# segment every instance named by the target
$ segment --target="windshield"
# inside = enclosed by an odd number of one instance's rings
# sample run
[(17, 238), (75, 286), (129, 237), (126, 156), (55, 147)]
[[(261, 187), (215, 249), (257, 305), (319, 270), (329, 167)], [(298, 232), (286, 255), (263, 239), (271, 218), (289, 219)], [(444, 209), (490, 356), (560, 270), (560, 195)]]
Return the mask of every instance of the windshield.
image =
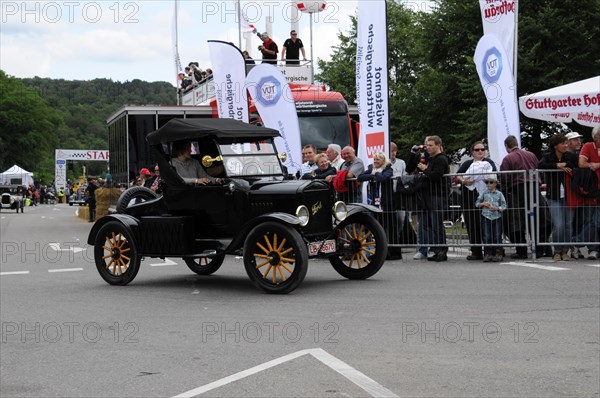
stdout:
[(276, 150), (272, 142), (244, 142), (242, 143), (220, 144), (220, 151), (223, 158), (223, 163), (228, 177), (254, 177), (277, 176), (282, 176), (282, 170)]
[(344, 147), (350, 145), (350, 128), (347, 114), (342, 115), (312, 116), (299, 116), (299, 124), (300, 128), (302, 145), (313, 144), (320, 150), (326, 149), (329, 144), (334, 143)]

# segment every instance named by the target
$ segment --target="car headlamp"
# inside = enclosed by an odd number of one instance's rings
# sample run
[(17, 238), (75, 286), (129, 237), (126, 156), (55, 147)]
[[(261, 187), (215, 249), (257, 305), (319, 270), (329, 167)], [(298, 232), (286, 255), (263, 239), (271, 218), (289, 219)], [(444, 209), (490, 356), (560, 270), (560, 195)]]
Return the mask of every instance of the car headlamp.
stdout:
[(300, 205), (296, 210), (296, 215), (299, 219), (300, 221), (300, 225), (303, 227), (307, 225), (309, 221), (310, 217), (310, 214), (308, 208), (304, 205)]
[(347, 208), (344, 202), (340, 201), (339, 201), (334, 204), (334, 205), (332, 209), (333, 214), (336, 220), (340, 222), (344, 221), (346, 219), (348, 212), (347, 213)]

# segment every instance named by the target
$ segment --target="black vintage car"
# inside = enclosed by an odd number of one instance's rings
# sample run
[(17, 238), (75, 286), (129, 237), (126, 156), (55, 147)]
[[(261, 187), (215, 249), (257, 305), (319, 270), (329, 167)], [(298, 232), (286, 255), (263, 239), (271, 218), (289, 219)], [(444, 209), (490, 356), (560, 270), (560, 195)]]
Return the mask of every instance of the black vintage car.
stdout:
[[(98, 219), (90, 232), (88, 243), (93, 246), (97, 269), (104, 280), (112, 285), (124, 285), (132, 281), (138, 272), (142, 257), (182, 257), (192, 272), (208, 276), (220, 268), (227, 254), (242, 256), (247, 274), (256, 286), (270, 293), (289, 293), (301, 284), (306, 274), (309, 258), (326, 257), (339, 274), (349, 279), (363, 279), (371, 277), (382, 267), (387, 254), (386, 233), (370, 212), (380, 212), (376, 207), (360, 204), (347, 204), (337, 201), (329, 185), (321, 181), (285, 180), (281, 160), (273, 143), (278, 131), (227, 119), (173, 119), (158, 130), (148, 135), (147, 140), (155, 152), (161, 172), (163, 196), (157, 197), (149, 188), (133, 187), (124, 192), (117, 203), (117, 213)], [(209, 174), (219, 178), (219, 184), (195, 186), (185, 183), (172, 166), (174, 142), (189, 142), (193, 148), (192, 157), (200, 161)]]

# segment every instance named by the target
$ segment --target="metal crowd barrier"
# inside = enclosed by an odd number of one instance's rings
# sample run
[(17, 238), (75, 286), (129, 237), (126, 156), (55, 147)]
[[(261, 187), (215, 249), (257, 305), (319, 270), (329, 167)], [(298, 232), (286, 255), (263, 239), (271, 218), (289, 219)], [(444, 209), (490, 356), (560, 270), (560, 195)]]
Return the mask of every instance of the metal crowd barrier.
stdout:
[[(598, 250), (600, 212), (596, 204), (567, 204), (566, 198), (556, 203), (547, 200), (545, 188), (560, 181), (564, 174), (563, 170), (531, 170), (468, 174), (448, 174), (444, 176), (447, 189), (443, 193), (441, 184), (428, 184), (428, 190), (424, 191), (418, 174), (392, 178), (389, 184), (396, 187), (379, 187), (380, 199), (371, 194), (377, 188), (376, 183), (371, 181), (360, 183), (354, 179), (347, 179), (347, 193), (337, 193), (339, 199), (349, 203), (368, 203), (377, 205), (384, 211), (376, 216), (387, 231), (389, 246), (402, 248), (445, 247), (455, 252), (465, 254), (484, 246), (501, 249), (514, 246), (518, 253), (530, 253), (534, 259), (548, 254), (550, 247), (566, 249), (587, 246), (588, 251)], [(483, 245), (482, 232), (482, 210), (475, 207), (479, 189), (470, 190), (468, 186), (460, 183), (458, 177), (469, 178), (483, 190), (485, 178), (495, 177), (498, 181), (497, 189), (502, 193), (506, 201), (506, 209), (501, 212), (501, 224), (502, 242)], [(442, 220), (445, 243), (439, 239), (433, 239), (420, 229), (419, 222), (428, 222), (427, 216), (437, 222)], [(363, 194), (362, 184), (369, 186)], [(563, 194), (571, 192), (565, 185)], [(562, 214), (569, 215), (562, 223)]]
[[(564, 252), (568, 251), (572, 254), (583, 247), (587, 247), (588, 251), (598, 251), (600, 238), (599, 232), (600, 224), (600, 209), (593, 199), (583, 197), (574, 193), (570, 176), (573, 172), (567, 173), (562, 170), (534, 170), (533, 173), (538, 175), (541, 183), (532, 187), (533, 191), (542, 198), (540, 205), (535, 208), (536, 219), (535, 228), (535, 234), (539, 237), (537, 246), (541, 248), (548, 248), (552, 247), (554, 252)], [(581, 193), (585, 194), (586, 189), (582, 189)]]

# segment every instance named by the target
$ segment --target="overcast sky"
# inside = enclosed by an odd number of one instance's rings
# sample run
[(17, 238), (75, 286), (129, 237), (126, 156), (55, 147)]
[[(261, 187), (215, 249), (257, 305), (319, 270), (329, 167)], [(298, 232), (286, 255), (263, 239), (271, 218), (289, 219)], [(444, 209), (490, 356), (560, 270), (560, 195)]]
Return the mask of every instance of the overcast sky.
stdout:
[[(71, 80), (88, 80), (96, 78), (109, 78), (120, 81), (136, 79), (175, 82), (175, 71), (173, 51), (173, 30), (174, 1), (2, 1), (0, 40), (0, 68), (10, 75), (18, 77), (38, 76)], [(234, 1), (203, 1), (181, 0), (179, 4), (178, 37), (180, 60), (185, 65), (191, 61), (198, 61), (202, 69), (210, 67), (206, 41), (212, 39), (229, 41), (238, 45), (238, 29), (234, 9)], [(336, 32), (349, 30), (349, 15), (355, 13), (356, 1), (328, 1), (326, 10), (313, 16), (314, 58), (329, 59), (331, 48), (337, 41)], [(270, 9), (273, 16), (273, 35), (280, 48), (290, 31), (290, 0), (274, 1), (241, 1), (242, 6), (251, 22), (261, 31), (265, 30), (265, 21)], [(310, 23), (308, 14), (300, 14), (299, 36), (304, 42), (308, 58), (310, 55)], [(261, 57), (256, 48), (261, 42), (254, 35), (251, 51), (252, 57)]]
[[(18, 77), (38, 76), (71, 80), (88, 80), (96, 78), (110, 78), (117, 81), (139, 79), (147, 81), (162, 81), (175, 82), (175, 71), (173, 51), (173, 30), (174, 0), (152, 1), (1, 1), (0, 68), (10, 75)], [(235, 1), (212, 1), (180, 0), (178, 24), (179, 52), (181, 61), (185, 66), (191, 61), (198, 61), (202, 69), (210, 67), (206, 41), (213, 39), (239, 43), (237, 22), (234, 11)], [(356, 0), (331, 0), (323, 12), (313, 15), (313, 58), (330, 59), (331, 47), (336, 44), (338, 31), (346, 33), (350, 26), (349, 15), (355, 15), (357, 4)], [(265, 30), (266, 15), (273, 14), (273, 38), (281, 49), (284, 40), (289, 37), (291, 0), (255, 1), (242, 0), (241, 6), (250, 21), (261, 31)], [(309, 14), (300, 14), (299, 37), (303, 40), (308, 57), (310, 57), (310, 25)], [(261, 54), (255, 49), (261, 42), (254, 36), (250, 55), (259, 58)], [(412, 1), (405, 1), (412, 7), (427, 7), (427, 1)]]

